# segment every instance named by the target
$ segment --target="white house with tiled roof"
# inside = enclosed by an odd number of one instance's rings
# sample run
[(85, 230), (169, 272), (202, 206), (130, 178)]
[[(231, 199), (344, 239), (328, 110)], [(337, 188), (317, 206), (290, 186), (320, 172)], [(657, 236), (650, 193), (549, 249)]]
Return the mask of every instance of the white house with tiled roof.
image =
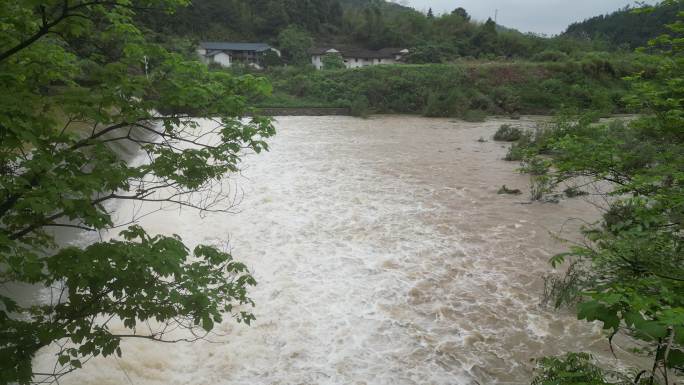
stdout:
[(241, 63), (253, 66), (257, 68), (261, 68), (261, 58), (267, 51), (274, 51), (279, 57), (281, 52), (265, 43), (245, 43), (223, 42), (201, 42), (197, 50), (197, 53), (202, 61), (206, 63), (216, 63), (225, 67), (229, 67), (236, 63)]

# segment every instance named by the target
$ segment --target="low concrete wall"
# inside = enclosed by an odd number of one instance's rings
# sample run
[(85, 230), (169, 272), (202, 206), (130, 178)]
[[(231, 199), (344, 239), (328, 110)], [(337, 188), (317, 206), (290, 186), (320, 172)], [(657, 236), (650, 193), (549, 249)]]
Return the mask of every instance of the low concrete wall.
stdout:
[(270, 116), (320, 116), (339, 115), (346, 116), (351, 115), (349, 108), (259, 108), (258, 111), (261, 115)]

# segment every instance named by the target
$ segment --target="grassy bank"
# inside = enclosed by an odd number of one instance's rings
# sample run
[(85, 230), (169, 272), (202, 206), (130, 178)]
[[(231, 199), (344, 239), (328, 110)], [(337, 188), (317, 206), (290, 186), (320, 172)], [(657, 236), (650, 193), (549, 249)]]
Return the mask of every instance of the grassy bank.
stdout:
[(404, 113), (438, 117), (455, 117), (475, 119), (484, 115), (499, 114), (551, 114), (563, 109), (591, 110), (604, 114), (627, 112), (622, 98), (628, 88), (623, 78), (642, 68), (631, 60), (610, 59), (597, 56), (578, 61), (550, 62), (466, 62), (446, 64), (376, 66), (350, 70), (316, 71), (310, 68), (276, 68), (261, 74), (271, 79), (274, 90), (273, 95), (256, 101), (260, 107), (349, 107), (358, 115), (369, 113)]

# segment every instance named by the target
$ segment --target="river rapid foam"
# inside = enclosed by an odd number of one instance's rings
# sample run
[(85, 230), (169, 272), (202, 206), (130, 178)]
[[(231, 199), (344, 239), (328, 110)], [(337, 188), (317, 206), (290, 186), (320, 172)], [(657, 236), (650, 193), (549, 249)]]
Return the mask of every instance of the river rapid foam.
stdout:
[[(559, 204), (522, 204), (528, 197), (496, 194), (502, 185), (527, 191), (530, 178), (515, 172), (518, 164), (502, 161), (507, 146), (489, 139), (503, 122), (533, 126), (531, 117), (518, 122), (497, 119), (476, 123), (402, 116), (380, 116), (365, 120), (347, 117), (286, 117), (277, 119), (278, 132), (268, 153), (246, 157), (243, 174), (232, 177), (232, 187), (245, 192), (235, 214), (212, 214), (201, 216), (190, 210), (169, 210), (141, 219), (141, 224), (153, 233), (178, 234), (188, 243), (228, 244), (235, 258), (248, 264), (259, 284), (252, 291), (257, 321), (250, 327), (228, 320), (216, 328), (222, 336), (211, 342), (167, 345), (141, 341), (123, 342), (123, 358), (93, 359), (82, 369), (61, 379), (60, 384), (366, 384), (370, 385), (447, 384), (529, 384), (534, 357), (588, 349), (608, 358), (608, 346), (598, 325), (575, 320), (574, 315), (539, 306), (544, 274), (549, 273), (548, 257), (568, 247), (554, 239), (553, 233), (575, 238), (579, 222), (565, 222), (568, 217), (596, 220), (596, 209), (583, 200), (564, 201)], [(35, 358), (38, 364), (55, 361), (48, 351)]]

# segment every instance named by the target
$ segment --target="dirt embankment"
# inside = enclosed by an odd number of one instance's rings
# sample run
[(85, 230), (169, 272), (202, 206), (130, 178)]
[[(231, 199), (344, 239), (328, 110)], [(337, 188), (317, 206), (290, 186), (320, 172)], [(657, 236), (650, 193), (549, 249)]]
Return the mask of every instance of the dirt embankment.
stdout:
[(350, 108), (296, 108), (292, 107), (280, 108), (261, 108), (257, 110), (261, 115), (272, 116), (346, 116), (351, 115)]

